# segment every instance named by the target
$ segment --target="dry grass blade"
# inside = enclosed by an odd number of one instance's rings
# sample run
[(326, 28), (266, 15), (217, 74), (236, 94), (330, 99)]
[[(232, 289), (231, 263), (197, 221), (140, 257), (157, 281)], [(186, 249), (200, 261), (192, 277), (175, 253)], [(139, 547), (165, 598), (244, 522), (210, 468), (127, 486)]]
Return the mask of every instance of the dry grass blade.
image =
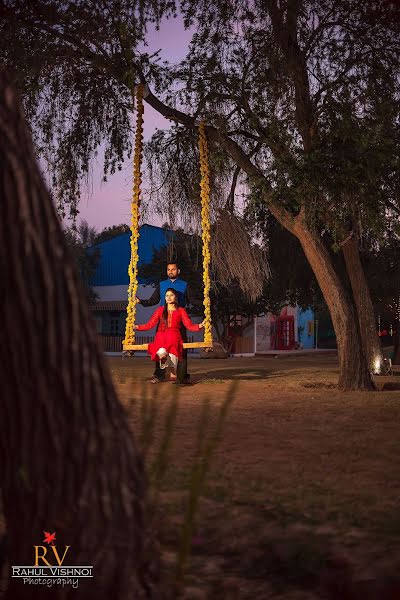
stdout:
[(195, 457), (191, 467), (189, 480), (188, 499), (181, 535), (181, 540), (177, 558), (175, 585), (178, 590), (183, 584), (191, 549), (192, 538), (194, 534), (200, 499), (205, 485), (206, 478), (210, 470), (212, 459), (218, 444), (220, 440), (224, 424), (226, 420), (229, 409), (235, 397), (237, 388), (237, 382), (233, 382), (227, 392), (226, 397), (220, 408), (215, 428), (208, 436), (207, 433), (209, 427), (210, 413), (210, 401), (206, 398), (203, 404), (200, 419), (197, 430), (197, 444)]
[(179, 390), (178, 386), (175, 386), (174, 392), (168, 409), (165, 416), (164, 428), (160, 444), (155, 458), (152, 465), (149, 469), (153, 493), (154, 491), (155, 496), (159, 493), (163, 480), (169, 464), (169, 453), (173, 440), (174, 429), (176, 424), (176, 420), (178, 411), (178, 396)]

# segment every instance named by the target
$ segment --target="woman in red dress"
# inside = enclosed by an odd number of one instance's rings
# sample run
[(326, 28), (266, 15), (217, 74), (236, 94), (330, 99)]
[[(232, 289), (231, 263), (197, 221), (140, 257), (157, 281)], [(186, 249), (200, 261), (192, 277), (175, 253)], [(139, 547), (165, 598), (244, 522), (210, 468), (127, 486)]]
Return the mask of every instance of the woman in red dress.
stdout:
[(192, 323), (185, 309), (178, 306), (178, 296), (176, 291), (172, 288), (168, 288), (165, 295), (165, 302), (164, 307), (157, 308), (148, 322), (142, 325), (135, 325), (134, 329), (141, 331), (148, 330), (152, 328), (160, 322), (154, 341), (148, 345), (148, 351), (153, 361), (159, 360), (161, 369), (171, 367), (171, 378), (175, 380), (178, 361), (182, 358), (183, 342), (180, 330), (182, 323), (190, 331), (197, 332), (204, 327), (204, 321), (199, 324)]

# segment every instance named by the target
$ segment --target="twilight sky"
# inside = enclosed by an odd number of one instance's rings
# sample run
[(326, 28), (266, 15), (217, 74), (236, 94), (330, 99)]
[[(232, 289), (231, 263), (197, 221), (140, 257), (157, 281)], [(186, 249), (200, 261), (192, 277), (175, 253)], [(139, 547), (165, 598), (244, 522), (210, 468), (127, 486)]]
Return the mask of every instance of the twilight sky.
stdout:
[[(130, 224), (130, 203), (132, 184), (132, 166), (131, 161), (125, 161), (122, 170), (109, 177), (107, 183), (102, 183), (102, 164), (99, 158), (93, 170), (93, 181), (91, 190), (82, 194), (79, 207), (80, 213), (78, 220), (84, 219), (98, 230), (122, 223)], [(161, 25), (159, 31), (150, 30), (147, 39), (149, 46), (145, 49), (149, 53), (161, 49), (161, 60), (178, 61), (186, 55), (189, 43), (193, 32), (185, 30), (181, 17), (174, 19), (165, 20)], [(145, 109), (144, 118), (144, 140), (149, 139), (155, 130), (169, 127), (169, 122), (144, 102)], [(162, 224), (158, 216), (149, 216), (145, 218), (147, 223), (158, 225)]]

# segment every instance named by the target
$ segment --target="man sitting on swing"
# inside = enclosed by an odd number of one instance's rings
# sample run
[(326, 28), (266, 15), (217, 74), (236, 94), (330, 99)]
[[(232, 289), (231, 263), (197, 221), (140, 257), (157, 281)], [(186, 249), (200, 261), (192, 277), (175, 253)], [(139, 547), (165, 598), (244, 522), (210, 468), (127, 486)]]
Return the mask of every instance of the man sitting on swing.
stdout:
[(158, 323), (160, 324), (157, 331), (154, 342), (148, 344), (148, 352), (153, 361), (159, 361), (161, 369), (170, 368), (171, 372), (170, 376), (172, 380), (176, 381), (178, 362), (183, 358), (183, 341), (181, 333), (181, 328), (182, 324), (187, 329), (194, 332), (200, 331), (204, 326), (204, 321), (199, 324), (192, 323), (185, 309), (179, 306), (178, 299), (178, 294), (176, 290), (172, 288), (168, 288), (165, 294), (165, 305), (156, 309), (149, 321), (145, 324), (132, 326), (135, 330), (142, 331), (151, 329)]
[[(149, 299), (136, 299), (144, 307), (148, 307), (163, 304), (167, 288), (172, 288), (178, 293), (178, 305), (186, 309), (189, 304), (195, 307), (200, 306), (200, 302), (193, 292), (189, 284), (180, 277), (180, 269), (177, 262), (169, 262), (167, 265), (167, 278), (157, 284), (153, 293)], [(178, 376), (179, 383), (188, 384), (190, 380), (187, 367), (187, 350), (183, 350), (183, 359), (179, 361)], [(165, 370), (160, 369), (159, 363), (156, 362), (154, 374), (151, 380), (152, 384), (164, 381), (165, 375)], [(183, 342), (187, 341), (186, 327), (182, 327), (181, 332)]]

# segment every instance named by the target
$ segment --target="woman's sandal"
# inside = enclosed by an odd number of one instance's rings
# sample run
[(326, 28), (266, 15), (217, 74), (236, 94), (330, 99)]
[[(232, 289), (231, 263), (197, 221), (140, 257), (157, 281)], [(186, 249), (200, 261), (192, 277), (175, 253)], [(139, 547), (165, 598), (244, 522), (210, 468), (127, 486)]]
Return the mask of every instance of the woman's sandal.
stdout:
[(150, 383), (155, 384), (160, 382), (160, 380), (156, 377), (152, 377), (154, 378), (150, 379)]

